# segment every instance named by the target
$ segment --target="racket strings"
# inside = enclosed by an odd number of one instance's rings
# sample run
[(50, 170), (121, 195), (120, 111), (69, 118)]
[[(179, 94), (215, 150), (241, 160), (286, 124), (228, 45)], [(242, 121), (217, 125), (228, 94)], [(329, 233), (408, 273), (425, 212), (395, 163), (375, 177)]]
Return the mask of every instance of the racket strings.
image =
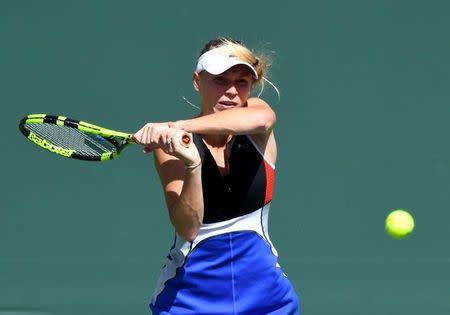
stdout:
[(28, 124), (24, 126), (32, 132), (49, 143), (55, 146), (74, 151), (81, 155), (92, 157), (100, 156), (105, 153), (114, 153), (118, 151), (118, 148), (110, 141), (100, 136), (87, 133), (75, 128), (70, 127), (43, 123), (45, 124)]

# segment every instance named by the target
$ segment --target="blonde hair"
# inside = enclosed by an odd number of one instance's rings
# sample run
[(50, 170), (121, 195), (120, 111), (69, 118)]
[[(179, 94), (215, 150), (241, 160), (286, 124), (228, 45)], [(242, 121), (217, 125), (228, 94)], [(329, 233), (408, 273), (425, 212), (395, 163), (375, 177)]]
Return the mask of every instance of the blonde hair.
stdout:
[(206, 52), (212, 49), (219, 49), (225, 53), (231, 56), (235, 57), (252, 65), (256, 70), (259, 78), (254, 80), (253, 86), (261, 86), (260, 93), (259, 91), (258, 96), (260, 96), (264, 90), (264, 86), (266, 82), (273, 87), (279, 97), (280, 95), (279, 90), (267, 77), (268, 68), (270, 67), (269, 58), (261, 54), (257, 55), (245, 46), (239, 41), (222, 37), (212, 40), (205, 45), (200, 54), (200, 56)]

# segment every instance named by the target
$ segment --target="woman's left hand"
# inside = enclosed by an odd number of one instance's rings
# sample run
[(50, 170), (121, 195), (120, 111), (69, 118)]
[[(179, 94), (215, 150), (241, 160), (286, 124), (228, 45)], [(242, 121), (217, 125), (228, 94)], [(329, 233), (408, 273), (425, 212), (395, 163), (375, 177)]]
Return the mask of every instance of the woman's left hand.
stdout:
[[(187, 167), (199, 164), (201, 160), (197, 148), (192, 142), (192, 135), (179, 128), (176, 123), (168, 122), (164, 123), (148, 123), (142, 128), (134, 134), (134, 138), (137, 143), (144, 145), (144, 153), (148, 153), (158, 148), (162, 149), (165, 153), (176, 157), (183, 161)], [(188, 136), (190, 140), (189, 144), (183, 143), (183, 138)]]
[(168, 122), (161, 123), (149, 123), (145, 124), (142, 128), (133, 135), (133, 139), (138, 143), (144, 145), (144, 152), (147, 153), (151, 152), (155, 149), (165, 145), (168, 141), (167, 135), (167, 131), (170, 127)]

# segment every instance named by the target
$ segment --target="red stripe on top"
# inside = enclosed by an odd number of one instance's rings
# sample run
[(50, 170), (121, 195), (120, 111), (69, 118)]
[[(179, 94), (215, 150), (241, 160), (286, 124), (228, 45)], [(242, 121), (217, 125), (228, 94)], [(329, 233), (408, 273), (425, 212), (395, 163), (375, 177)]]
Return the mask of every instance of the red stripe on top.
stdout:
[(266, 191), (265, 196), (264, 205), (268, 204), (272, 199), (272, 196), (274, 187), (275, 171), (265, 159), (264, 158), (264, 162), (266, 177)]

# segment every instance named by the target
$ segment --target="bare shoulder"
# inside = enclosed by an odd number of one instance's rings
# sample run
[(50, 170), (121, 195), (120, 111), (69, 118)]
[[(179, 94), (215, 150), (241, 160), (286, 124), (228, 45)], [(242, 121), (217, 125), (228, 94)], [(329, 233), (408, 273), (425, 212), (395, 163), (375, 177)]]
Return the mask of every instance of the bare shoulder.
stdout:
[(275, 137), (273, 129), (275, 125), (276, 121), (276, 117), (275, 113), (268, 103), (262, 99), (258, 97), (253, 97), (248, 99), (248, 107), (257, 107), (261, 109), (265, 114), (263, 115), (265, 122), (266, 127), (263, 132), (258, 133), (249, 135), (252, 140), (266, 160), (267, 160), (273, 164), (276, 162), (277, 151)]
[(257, 134), (249, 135), (250, 139), (252, 140), (254, 144), (267, 161), (274, 165), (275, 165), (277, 156), (277, 148), (275, 136), (273, 130), (269, 133), (269, 135), (268, 136), (264, 134)]

